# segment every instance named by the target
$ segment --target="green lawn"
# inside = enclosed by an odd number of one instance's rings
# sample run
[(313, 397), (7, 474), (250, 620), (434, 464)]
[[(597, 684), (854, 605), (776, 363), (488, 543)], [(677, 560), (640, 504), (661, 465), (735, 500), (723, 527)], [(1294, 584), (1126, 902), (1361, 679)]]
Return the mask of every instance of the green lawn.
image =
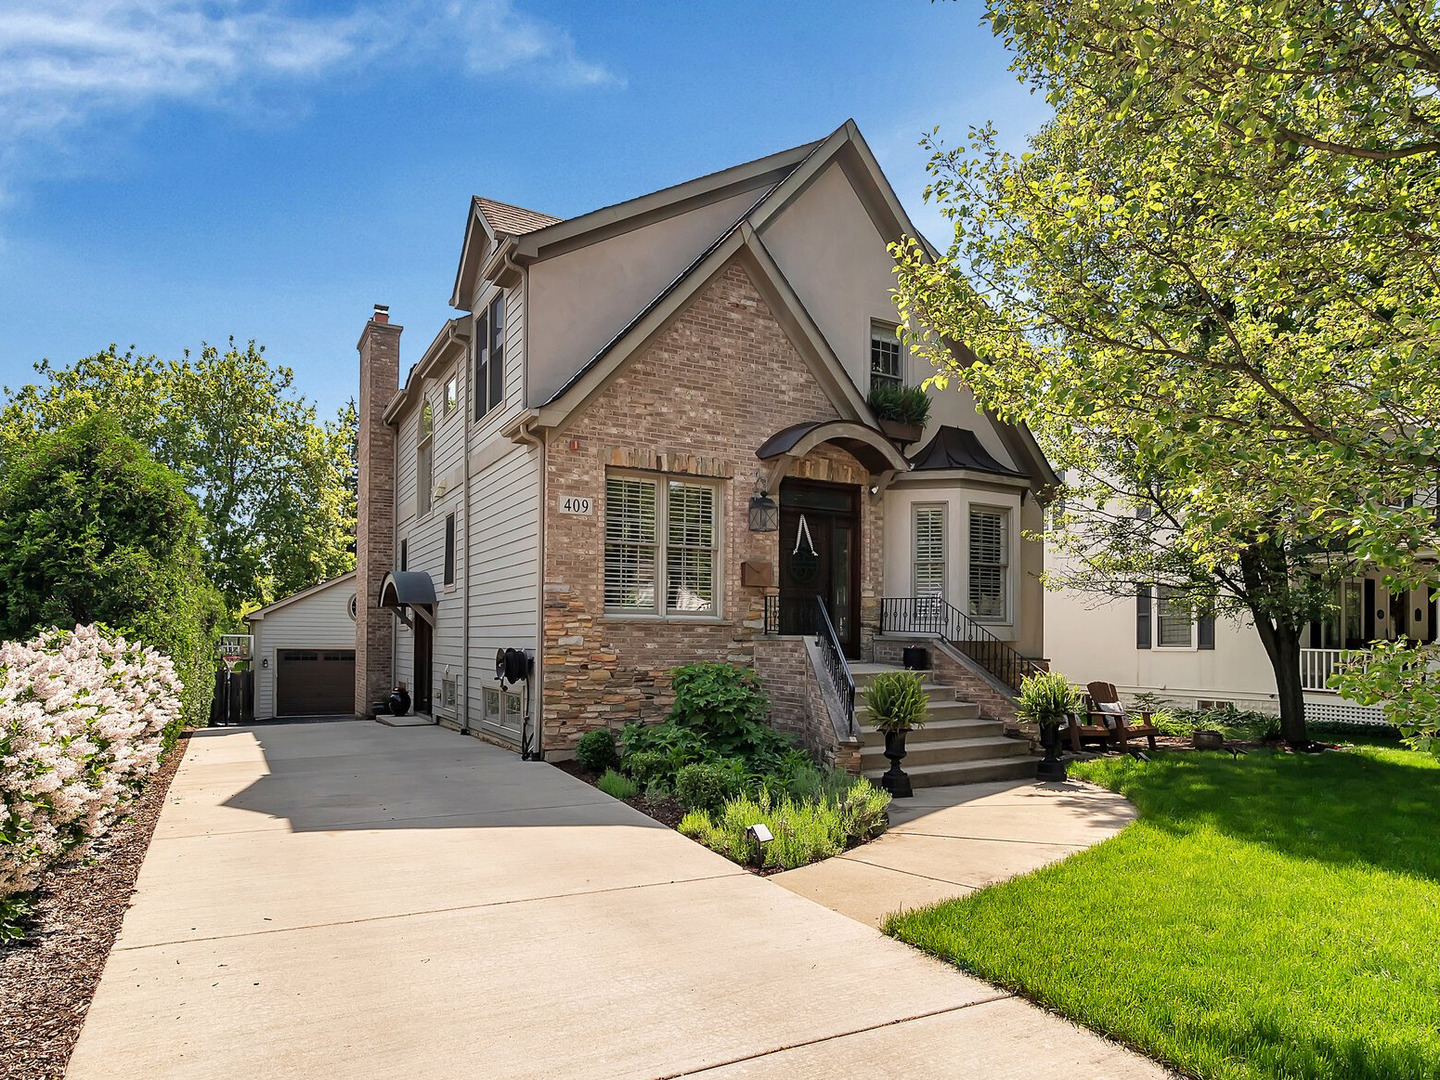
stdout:
[(1165, 754), (1148, 763), (1113, 757), (1072, 767), (1072, 774), (1122, 792), (1138, 806), (1141, 819), (1117, 837), (1050, 867), (958, 900), (890, 918), (886, 932), (1012, 989), (1184, 1071), (1204, 1078), (1440, 1078), (1440, 763), (1426, 755), (1393, 749), (1365, 748), (1316, 756), (1253, 753), (1236, 761), (1217, 754)]

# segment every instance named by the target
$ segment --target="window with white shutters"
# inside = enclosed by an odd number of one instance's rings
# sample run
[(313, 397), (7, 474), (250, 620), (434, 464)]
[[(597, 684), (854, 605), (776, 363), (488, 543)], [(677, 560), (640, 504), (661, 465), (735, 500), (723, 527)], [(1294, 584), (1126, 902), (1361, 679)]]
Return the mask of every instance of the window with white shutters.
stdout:
[(1163, 648), (1192, 648), (1194, 644), (1194, 615), (1183, 601), (1183, 591), (1170, 586), (1160, 585), (1156, 591), (1157, 646)]
[(1007, 618), (1008, 570), (1008, 512), (1004, 510), (971, 506), (969, 522), (969, 614), (976, 619), (1003, 621)]
[(918, 597), (944, 597), (946, 592), (945, 583), (946, 556), (945, 531), (946, 505), (917, 505), (914, 509), (914, 595)]
[(606, 478), (605, 608), (614, 613), (708, 615), (718, 613), (718, 489), (710, 485), (678, 481), (668, 482), (620, 475)]

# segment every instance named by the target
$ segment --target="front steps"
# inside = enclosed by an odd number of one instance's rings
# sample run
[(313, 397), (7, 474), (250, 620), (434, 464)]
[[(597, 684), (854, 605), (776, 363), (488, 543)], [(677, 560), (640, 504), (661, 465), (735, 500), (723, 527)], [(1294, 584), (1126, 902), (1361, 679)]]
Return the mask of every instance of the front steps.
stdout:
[[(901, 763), (914, 788), (1005, 780), (1035, 779), (1036, 765), (1026, 741), (1004, 736), (1004, 721), (981, 718), (977, 704), (955, 700), (956, 690), (929, 681), (929, 673), (921, 672), (930, 703), (926, 725), (907, 734), (907, 755)], [(857, 663), (850, 666), (857, 685), (856, 718), (862, 737), (861, 773), (875, 781), (890, 767), (883, 753), (884, 735), (870, 726), (868, 711), (863, 704), (865, 687), (881, 671), (898, 670), (898, 666), (878, 663)]]

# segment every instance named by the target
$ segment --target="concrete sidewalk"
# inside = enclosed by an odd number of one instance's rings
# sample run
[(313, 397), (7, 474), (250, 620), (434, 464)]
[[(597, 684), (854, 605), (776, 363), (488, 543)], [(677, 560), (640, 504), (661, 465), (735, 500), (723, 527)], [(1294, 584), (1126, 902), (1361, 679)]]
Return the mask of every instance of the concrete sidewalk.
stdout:
[(196, 735), (172, 787), (128, 912), (67, 1074), (73, 1080), (192, 1078), (502, 1078), (841, 1077), (1159, 1077), (1159, 1067), (735, 866), (557, 770), (435, 728), (393, 728), (358, 722), (211, 731)]
[(1033, 870), (1114, 835), (1136, 818), (1134, 806), (1117, 794), (1082, 783), (1043, 784), (1031, 781), (917, 789), (914, 798), (898, 799), (891, 804), (891, 829), (879, 839), (826, 861), (774, 876), (771, 881), (854, 919), (879, 928), (888, 913), (930, 905)]

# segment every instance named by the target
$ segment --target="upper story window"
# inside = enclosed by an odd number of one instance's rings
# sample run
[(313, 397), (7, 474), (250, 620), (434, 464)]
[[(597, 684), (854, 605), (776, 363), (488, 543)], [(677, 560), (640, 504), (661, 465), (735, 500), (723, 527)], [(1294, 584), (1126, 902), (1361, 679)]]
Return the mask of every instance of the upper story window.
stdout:
[(969, 532), (969, 613), (973, 618), (1003, 622), (1008, 619), (1008, 588), (1009, 516), (1006, 510), (972, 505), (970, 509)]
[(652, 479), (619, 475), (607, 477), (605, 516), (605, 606), (610, 612), (636, 614), (712, 615), (718, 613), (718, 489), (712, 485), (690, 481)]
[(458, 374), (452, 373), (447, 379), (444, 385), (444, 415), (448, 416), (458, 408)]
[(443, 579), (443, 585), (453, 585), (456, 581), (456, 514), (450, 513), (445, 520)]
[(504, 355), (505, 315), (504, 293), (499, 293), (476, 319), (473, 347), (475, 360), (475, 375), (474, 380), (477, 420), (482, 418), (497, 406), (503, 403), (505, 375)]
[(904, 384), (901, 345), (896, 327), (872, 322), (870, 349), (870, 384), (872, 389), (878, 385), (900, 386)]
[(946, 556), (945, 531), (946, 505), (917, 505), (914, 509), (914, 555), (913, 559), (914, 593), (916, 597), (944, 597), (946, 593)]
[(416, 465), (417, 516), (429, 513), (432, 507), (433, 489), (433, 408), (427, 400), (422, 407), (419, 425)]

